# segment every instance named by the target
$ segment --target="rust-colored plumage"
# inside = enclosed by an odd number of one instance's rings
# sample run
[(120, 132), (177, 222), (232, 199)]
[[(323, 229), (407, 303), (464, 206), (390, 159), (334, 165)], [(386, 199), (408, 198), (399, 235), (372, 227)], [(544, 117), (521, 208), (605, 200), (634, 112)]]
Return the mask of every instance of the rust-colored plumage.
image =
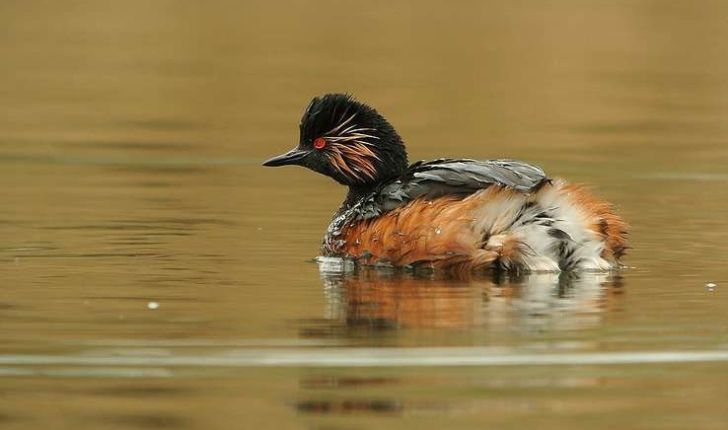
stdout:
[(341, 174), (362, 180), (373, 180), (376, 176), (376, 168), (374, 163), (378, 157), (364, 144), (356, 141), (350, 141), (346, 143), (333, 142), (327, 149), (326, 155), (329, 159), (333, 167)]
[(478, 251), (479, 239), (472, 234), (470, 227), (475, 199), (460, 201), (451, 197), (445, 197), (432, 201), (420, 199), (386, 213), (379, 217), (345, 227), (342, 238), (346, 245), (340, 251), (352, 257), (372, 263), (385, 262), (398, 266), (408, 265), (420, 262), (426, 262), (436, 267), (471, 260)]
[(566, 184), (563, 188), (575, 205), (581, 208), (589, 214), (589, 218), (593, 222), (587, 227), (591, 230), (598, 233), (604, 239), (605, 245), (602, 256), (606, 259), (617, 259), (622, 256), (628, 248), (626, 237), (628, 225), (624, 219), (614, 213), (612, 205), (604, 201), (597, 198), (588, 192), (581, 186), (573, 184)]
[[(522, 237), (514, 226), (519, 223), (525, 226), (538, 221), (537, 217), (523, 219), (522, 208), (539, 203), (546, 193), (556, 193), (561, 205), (569, 205), (580, 214), (581, 226), (573, 226), (594, 233), (581, 241), (598, 241), (604, 244), (599, 256), (611, 264), (623, 254), (627, 246), (625, 238), (626, 223), (613, 212), (610, 205), (595, 198), (578, 185), (557, 183), (545, 186), (535, 194), (528, 196), (508, 187), (492, 186), (463, 199), (447, 196), (431, 200), (420, 198), (375, 218), (348, 225), (340, 232), (341, 245), (335, 252), (366, 264), (391, 264), (396, 266), (421, 265), (440, 269), (469, 270), (486, 269), (499, 266), (510, 268), (520, 267), (534, 269), (527, 264), (528, 254), (537, 247)], [(487, 205), (503, 207), (503, 211), (491, 213), (482, 209)], [(553, 258), (557, 264), (561, 263), (555, 249)], [(550, 223), (545, 223), (547, 228), (552, 228)]]

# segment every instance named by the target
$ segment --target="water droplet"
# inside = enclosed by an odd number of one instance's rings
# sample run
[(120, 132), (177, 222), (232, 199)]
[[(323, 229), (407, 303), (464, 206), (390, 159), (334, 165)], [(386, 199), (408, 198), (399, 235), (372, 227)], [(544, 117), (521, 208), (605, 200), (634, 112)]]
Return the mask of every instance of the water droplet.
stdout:
[(708, 290), (709, 291), (714, 291), (717, 286), (717, 284), (710, 282), (711, 283), (707, 283), (705, 286)]
[(159, 309), (158, 308), (160, 303), (152, 301), (147, 304), (148, 309), (153, 310)]

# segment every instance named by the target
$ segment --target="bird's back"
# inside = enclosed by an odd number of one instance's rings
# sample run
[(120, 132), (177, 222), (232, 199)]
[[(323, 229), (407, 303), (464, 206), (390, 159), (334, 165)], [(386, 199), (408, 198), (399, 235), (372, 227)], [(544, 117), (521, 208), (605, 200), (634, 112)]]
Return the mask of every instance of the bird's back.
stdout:
[(613, 212), (610, 205), (593, 197), (581, 187), (558, 180), (550, 181), (540, 168), (514, 160), (495, 160), (483, 161), (444, 159), (431, 162), (414, 164), (402, 175), (382, 184), (377, 189), (341, 210), (331, 223), (322, 248), (323, 254), (355, 259), (364, 264), (390, 264), (396, 266), (423, 266), (447, 269), (469, 270), (493, 268), (511, 270), (550, 271), (575, 269), (590, 270), (605, 270), (614, 267), (626, 248), (626, 223)]

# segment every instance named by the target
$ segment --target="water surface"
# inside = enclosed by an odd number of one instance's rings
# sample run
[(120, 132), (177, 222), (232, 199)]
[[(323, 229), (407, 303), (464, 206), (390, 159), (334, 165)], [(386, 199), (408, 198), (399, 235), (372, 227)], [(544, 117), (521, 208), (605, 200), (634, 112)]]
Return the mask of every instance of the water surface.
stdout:
[[(255, 428), (330, 429), (391, 428), (726, 428), (728, 387), (728, 204), (728, 32), (725, 1), (641, 1), (467, 2), (446, 6), (431, 2), (347, 4), (338, 2), (248, 3), (40, 1), (3, 3), (0, 8), (0, 248), (0, 425), (3, 429), (70, 428)], [(330, 180), (298, 168), (264, 169), (259, 162), (296, 144), (299, 115), (313, 94), (348, 91), (379, 108), (404, 136), (412, 160), (440, 157), (519, 158), (542, 166), (550, 175), (590, 184), (632, 224), (631, 250), (620, 273), (455, 279), (382, 270), (344, 270), (313, 261), (324, 230), (346, 191)]]

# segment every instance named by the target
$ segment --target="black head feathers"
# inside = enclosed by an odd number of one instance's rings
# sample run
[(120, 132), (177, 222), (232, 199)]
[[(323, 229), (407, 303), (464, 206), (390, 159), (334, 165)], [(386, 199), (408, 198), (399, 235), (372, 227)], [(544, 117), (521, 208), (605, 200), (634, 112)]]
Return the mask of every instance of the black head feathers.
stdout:
[(305, 110), (300, 125), (300, 141), (298, 147), (288, 153), (267, 161), (264, 165), (275, 166), (290, 164), (299, 164), (331, 177), (343, 184), (357, 188), (373, 186), (404, 171), (408, 166), (406, 151), (400, 137), (388, 121), (374, 109), (346, 94), (329, 94), (313, 99)]

